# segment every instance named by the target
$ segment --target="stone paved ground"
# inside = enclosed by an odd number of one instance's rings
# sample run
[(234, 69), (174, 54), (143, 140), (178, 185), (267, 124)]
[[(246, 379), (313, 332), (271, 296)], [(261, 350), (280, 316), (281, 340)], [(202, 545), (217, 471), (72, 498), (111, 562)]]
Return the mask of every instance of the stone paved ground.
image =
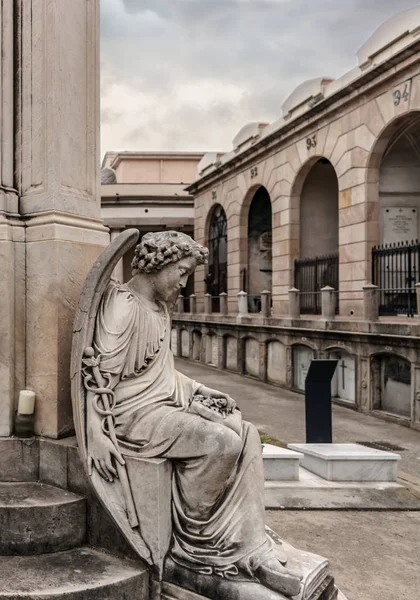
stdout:
[[(177, 368), (188, 376), (209, 386), (228, 392), (237, 402), (245, 419), (255, 424), (258, 429), (285, 443), (298, 442), (305, 442), (304, 396), (281, 388), (194, 362), (182, 359), (176, 359)], [(376, 417), (359, 413), (346, 407), (333, 405), (333, 442), (342, 442), (387, 440), (406, 449), (401, 454), (400, 470), (420, 478), (420, 431), (413, 430), (395, 423), (389, 423)]]
[(267, 511), (267, 524), (288, 541), (297, 547), (317, 553), (329, 558), (332, 570), (338, 585), (349, 600), (420, 600), (420, 512), (321, 511)]
[[(338, 584), (349, 600), (420, 600), (420, 512), (354, 511), (329, 511), (267, 511), (267, 522), (275, 531), (296, 546), (328, 557)], [(176, 359), (177, 368), (189, 376), (209, 386), (226, 391), (236, 399), (246, 419), (254, 423), (259, 429), (284, 442), (305, 442), (304, 419), (304, 399), (302, 395), (193, 362)], [(374, 417), (361, 414), (340, 406), (333, 406), (333, 424), (334, 442), (345, 442), (386, 440), (406, 448), (402, 453), (401, 469), (415, 477), (420, 477), (420, 433), (397, 424), (388, 423)]]

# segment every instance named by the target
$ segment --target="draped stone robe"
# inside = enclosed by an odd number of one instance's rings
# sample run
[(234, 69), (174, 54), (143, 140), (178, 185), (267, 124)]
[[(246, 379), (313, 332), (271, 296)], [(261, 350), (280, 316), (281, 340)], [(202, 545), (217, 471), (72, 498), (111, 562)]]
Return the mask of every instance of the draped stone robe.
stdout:
[[(129, 287), (111, 281), (103, 297), (97, 317), (94, 339), (95, 348), (101, 355), (101, 372), (111, 374), (111, 385), (115, 394), (114, 418), (117, 438), (137, 445), (140, 457), (166, 457), (173, 462), (173, 540), (171, 555), (176, 562), (201, 573), (216, 574), (225, 577), (252, 579), (255, 571), (263, 560), (274, 555), (274, 545), (265, 533), (264, 514), (264, 482), (261, 446), (258, 432), (251, 424), (241, 421), (239, 435), (227, 426), (188, 412), (189, 405), (198, 387), (197, 383), (175, 370), (173, 356), (170, 349), (171, 323), (166, 307), (161, 313), (153, 312)], [(237, 410), (235, 418), (240, 419), (240, 414)]]

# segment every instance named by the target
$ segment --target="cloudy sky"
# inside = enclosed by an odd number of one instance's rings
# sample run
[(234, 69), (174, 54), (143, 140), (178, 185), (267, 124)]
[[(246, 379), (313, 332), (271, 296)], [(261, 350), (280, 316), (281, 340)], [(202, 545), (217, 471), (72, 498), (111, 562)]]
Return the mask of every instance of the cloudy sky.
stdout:
[(356, 52), (379, 25), (395, 13), (420, 4), (412, 0), (101, 0), (101, 63), (102, 153), (109, 149), (228, 151), (231, 147), (231, 141), (241, 127), (249, 121), (273, 121), (281, 116), (281, 105), (294, 88), (305, 79), (324, 75), (338, 77), (356, 65)]

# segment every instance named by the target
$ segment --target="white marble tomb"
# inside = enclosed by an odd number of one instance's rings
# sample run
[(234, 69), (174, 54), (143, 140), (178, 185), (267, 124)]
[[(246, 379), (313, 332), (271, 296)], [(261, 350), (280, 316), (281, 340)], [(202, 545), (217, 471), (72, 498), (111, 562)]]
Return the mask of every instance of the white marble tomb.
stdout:
[(288, 444), (288, 448), (304, 454), (300, 466), (330, 481), (384, 481), (396, 481), (398, 464), (400, 458), (398, 454), (374, 449), (356, 444), (308, 444), (297, 443)]
[(295, 451), (269, 444), (264, 444), (263, 449), (263, 455), (264, 475), (266, 481), (299, 481), (299, 467), (300, 461), (303, 457), (303, 454)]

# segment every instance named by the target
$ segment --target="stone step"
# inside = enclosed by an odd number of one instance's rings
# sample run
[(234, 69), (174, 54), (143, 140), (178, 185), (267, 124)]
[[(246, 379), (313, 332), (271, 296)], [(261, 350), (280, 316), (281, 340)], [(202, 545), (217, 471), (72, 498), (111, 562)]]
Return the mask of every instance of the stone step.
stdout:
[(0, 555), (31, 555), (62, 551), (77, 547), (84, 543), (86, 534), (86, 503), (85, 499), (73, 493), (40, 483), (27, 482), (23, 483), (0, 483)]
[(56, 600), (65, 598), (67, 600), (147, 600), (149, 596), (149, 583), (147, 570), (134, 561), (120, 559), (87, 547), (62, 552), (33, 556), (14, 556), (0, 557), (0, 600)]

